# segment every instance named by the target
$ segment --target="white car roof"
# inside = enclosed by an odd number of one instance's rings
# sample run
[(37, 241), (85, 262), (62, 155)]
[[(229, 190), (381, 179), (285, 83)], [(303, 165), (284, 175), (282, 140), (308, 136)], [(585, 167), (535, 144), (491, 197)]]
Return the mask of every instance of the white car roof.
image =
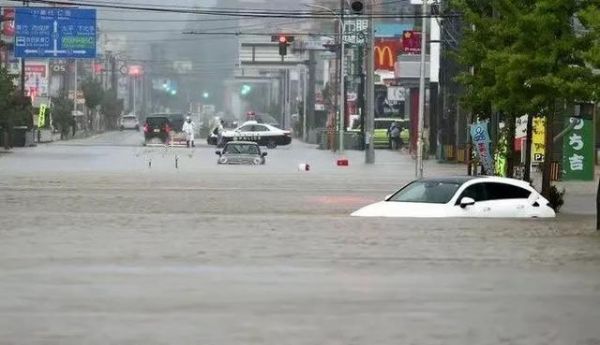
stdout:
[(532, 187), (530, 183), (526, 181), (510, 178), (501, 177), (493, 176), (480, 176), (472, 179), (464, 183), (472, 184), (479, 182), (493, 182), (507, 184), (523, 188), (529, 190), (538, 192), (536, 189)]
[(271, 131), (279, 131), (283, 132), (285, 131), (272, 125), (271, 125), (264, 123), (260, 123), (256, 121), (246, 121), (241, 125), (237, 127), (240, 128), (247, 125), (261, 125), (266, 127)]

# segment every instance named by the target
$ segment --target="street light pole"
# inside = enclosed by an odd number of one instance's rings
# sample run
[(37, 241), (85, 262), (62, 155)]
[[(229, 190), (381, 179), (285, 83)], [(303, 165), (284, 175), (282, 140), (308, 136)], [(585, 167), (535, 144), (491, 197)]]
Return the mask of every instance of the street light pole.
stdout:
[(425, 88), (425, 68), (426, 70), (425, 62), (426, 48), (427, 22), (426, 18), (427, 12), (427, 0), (423, 0), (422, 9), (422, 26), (421, 39), (420, 72), (419, 95), (418, 121), (417, 142), (417, 150), (416, 171), (415, 173), (417, 178), (423, 178), (423, 157), (424, 145), (423, 134), (424, 130)]
[(339, 153), (342, 154), (344, 150), (344, 131), (345, 109), (346, 98), (345, 81), (345, 46), (344, 42), (345, 36), (344, 11), (344, 0), (340, 0), (340, 16), (339, 20), (340, 30), (340, 106), (338, 128), (339, 134)]
[(133, 114), (137, 116), (137, 107), (136, 103), (137, 91), (137, 76), (134, 75), (132, 79), (133, 79)]

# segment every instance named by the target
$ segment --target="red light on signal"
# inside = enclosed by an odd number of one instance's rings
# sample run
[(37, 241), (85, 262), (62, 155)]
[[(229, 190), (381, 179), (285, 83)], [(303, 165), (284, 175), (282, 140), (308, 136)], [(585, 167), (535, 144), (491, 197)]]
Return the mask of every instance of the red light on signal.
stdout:
[(140, 76), (143, 72), (142, 67), (138, 65), (132, 65), (134, 66), (129, 66), (128, 74), (131, 76), (136, 76), (134, 77)]
[(287, 43), (287, 37), (285, 36), (280, 36), (279, 39), (279, 43)]

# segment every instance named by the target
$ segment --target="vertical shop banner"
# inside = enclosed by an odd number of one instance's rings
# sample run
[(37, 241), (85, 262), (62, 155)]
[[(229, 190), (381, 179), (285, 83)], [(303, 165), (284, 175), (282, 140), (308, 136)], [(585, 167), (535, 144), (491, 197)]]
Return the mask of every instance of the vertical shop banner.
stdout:
[(545, 133), (546, 119), (543, 117), (533, 117), (532, 140), (532, 145), (531, 150), (532, 158), (531, 162), (534, 164), (540, 164), (544, 162), (545, 148)]
[(499, 135), (498, 143), (494, 157), (495, 164), (494, 169), (495, 167), (495, 176), (506, 177), (507, 175), (507, 167), (508, 146), (507, 135), (504, 131)]
[(488, 130), (488, 120), (482, 122), (478, 122), (471, 125), (471, 135), (474, 147), (474, 151), (478, 153), (477, 154), (486, 174), (490, 175), (494, 173), (493, 164), (493, 159), (492, 155), (490, 151), (490, 144), (491, 142)]
[(563, 180), (567, 180), (590, 181), (594, 179), (594, 153), (593, 122), (589, 120), (574, 118), (569, 121), (577, 123), (574, 127), (563, 139), (563, 165), (562, 169), (563, 175)]
[(2, 23), (2, 33), (6, 38), (10, 39), (14, 36), (15, 32), (15, 20), (14, 22), (15, 14), (15, 9), (13, 8), (3, 8), (3, 19), (1, 23)]
[(25, 90), (27, 95), (31, 97), (44, 97), (48, 96), (48, 66), (47, 62), (43, 62), (27, 61), (25, 65)]
[(39, 128), (45, 127), (46, 121), (47, 105), (45, 104), (41, 104), (39, 109), (38, 118), (37, 124)]

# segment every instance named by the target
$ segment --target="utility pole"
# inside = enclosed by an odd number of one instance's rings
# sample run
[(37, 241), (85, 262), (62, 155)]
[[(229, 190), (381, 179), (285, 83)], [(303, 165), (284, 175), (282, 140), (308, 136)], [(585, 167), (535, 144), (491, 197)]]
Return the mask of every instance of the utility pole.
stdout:
[(315, 104), (316, 74), (316, 52), (313, 50), (309, 50), (308, 72), (307, 99), (306, 114), (307, 120), (306, 141), (308, 142), (310, 140), (308, 131), (314, 127), (315, 123)]
[(118, 88), (118, 84), (117, 69), (116, 59), (114, 55), (110, 55), (111, 71), (111, 87), (113, 91), (113, 92), (117, 93)]
[(365, 156), (365, 164), (375, 164), (375, 155), (373, 139), (374, 131), (374, 38), (373, 13), (375, 0), (370, 0), (368, 10), (369, 8), (368, 21), (368, 33), (365, 58), (367, 71), (366, 78), (366, 108), (365, 112), (366, 116), (365, 127), (365, 141), (366, 145)]
[(417, 144), (416, 176), (419, 179), (423, 178), (423, 161), (424, 141), (423, 134), (424, 130), (425, 90), (425, 64), (426, 48), (427, 22), (426, 18), (427, 12), (427, 0), (423, 0), (422, 9), (422, 26), (421, 39), (420, 72), (419, 95), (418, 121)]
[(340, 0), (340, 17), (339, 21), (340, 31), (340, 99), (339, 122), (338, 124), (339, 126), (338, 130), (339, 132), (339, 154), (342, 154), (344, 150), (344, 129), (345, 113), (346, 99), (345, 76), (345, 35), (344, 12), (344, 0)]
[(303, 120), (302, 127), (302, 138), (304, 142), (307, 142), (308, 138), (307, 129), (307, 108), (308, 98), (307, 100), (308, 94), (307, 86), (308, 80), (308, 68), (306, 67), (304, 68), (303, 69), (303, 85), (302, 89), (303, 93), (303, 108), (302, 116)]
[(360, 117), (360, 121), (361, 137), (363, 141), (363, 144), (361, 144), (361, 149), (365, 148), (364, 144), (365, 132), (365, 99), (364, 95), (365, 89), (365, 80), (363, 64), (364, 62), (364, 49), (365, 51), (364, 44), (358, 49), (357, 64), (358, 75), (360, 79), (358, 89), (357, 97), (357, 101)]

